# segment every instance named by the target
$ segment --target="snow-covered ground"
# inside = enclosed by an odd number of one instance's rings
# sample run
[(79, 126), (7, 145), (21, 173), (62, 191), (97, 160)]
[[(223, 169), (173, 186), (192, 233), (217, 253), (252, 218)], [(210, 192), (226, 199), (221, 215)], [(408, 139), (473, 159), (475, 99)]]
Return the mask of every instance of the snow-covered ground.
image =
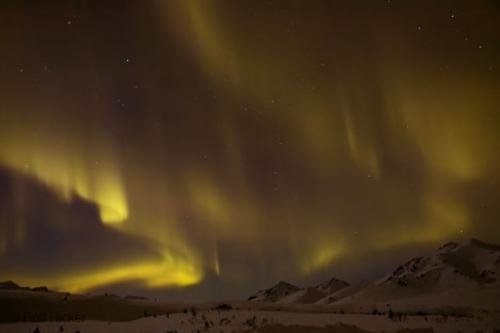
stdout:
[(171, 331), (184, 332), (243, 332), (262, 331), (269, 332), (286, 330), (286, 326), (295, 325), (295, 331), (307, 332), (309, 327), (325, 328), (324, 332), (357, 332), (358, 330), (344, 326), (334, 326), (340, 323), (347, 325), (353, 325), (362, 330), (373, 332), (396, 332), (402, 328), (415, 329), (433, 328), (435, 332), (494, 332), (500, 328), (499, 318), (488, 317), (484, 318), (460, 318), (437, 316), (407, 316), (403, 321), (394, 321), (385, 316), (375, 315), (317, 313), (304, 313), (277, 311), (255, 311), (241, 310), (219, 311), (209, 310), (211, 311), (200, 311), (194, 316), (190, 313), (182, 313), (144, 318), (137, 320), (125, 322), (108, 322), (98, 321), (64, 322), (21, 323), (0, 324), (0, 332), (5, 333), (23, 332), (32, 333), (38, 326), (40, 333), (51, 332), (58, 332), (61, 326), (65, 332), (79, 332), (84, 333), (111, 332), (130, 333), (134, 332), (151, 333), (163, 333)]

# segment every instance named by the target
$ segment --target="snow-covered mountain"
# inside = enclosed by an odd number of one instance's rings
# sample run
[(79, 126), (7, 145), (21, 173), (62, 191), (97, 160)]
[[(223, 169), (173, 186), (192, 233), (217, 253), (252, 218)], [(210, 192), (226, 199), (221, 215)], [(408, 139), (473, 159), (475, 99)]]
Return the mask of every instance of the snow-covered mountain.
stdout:
[(500, 246), (485, 243), (475, 239), (472, 239), (462, 244), (451, 242), (442, 246), (432, 255), (425, 257), (417, 257), (398, 267), (394, 272), (381, 282), (383, 284), (391, 283), (401, 286), (418, 286), (430, 288), (445, 288), (496, 283), (500, 276)]
[(444, 245), (428, 256), (414, 258), (399, 266), (390, 274), (363, 287), (358, 290), (343, 297), (337, 297), (334, 302), (343, 304), (352, 303), (374, 303), (395, 302), (413, 304), (425, 304), (457, 306), (480, 306), (500, 308), (500, 246), (482, 242), (474, 239), (461, 243), (450, 242)]
[(317, 290), (325, 294), (331, 294), (349, 286), (349, 285), (350, 284), (345, 281), (334, 278), (331, 278), (329, 281), (322, 283), (315, 287)]
[(280, 303), (301, 303), (308, 304), (315, 303), (329, 295), (334, 293), (349, 286), (347, 282), (334, 278), (333, 278), (328, 281), (312, 287), (308, 287), (300, 290), (290, 295), (283, 298), (278, 301)]
[(254, 301), (283, 303), (328, 304), (383, 304), (396, 302), (416, 305), (420, 304), (454, 306), (479, 306), (500, 308), (500, 246), (487, 243), (474, 239), (461, 243), (451, 242), (443, 245), (428, 256), (414, 258), (399, 266), (391, 273), (379, 279), (354, 285), (350, 285), (344, 281), (333, 278), (327, 282), (303, 289), (285, 282), (280, 282), (273, 287), (259, 292), (248, 299)]
[(301, 288), (291, 284), (284, 281), (280, 281), (274, 286), (270, 288), (263, 290), (259, 291), (253, 295), (248, 298), (249, 301), (262, 302), (275, 302), (289, 295), (301, 290)]
[(286, 282), (282, 281), (270, 288), (258, 292), (247, 299), (251, 301), (287, 303), (306, 303), (308, 304), (315, 303), (326, 296), (346, 287), (350, 285), (346, 282), (335, 278), (333, 278), (328, 281), (315, 286), (304, 288), (300, 288)]

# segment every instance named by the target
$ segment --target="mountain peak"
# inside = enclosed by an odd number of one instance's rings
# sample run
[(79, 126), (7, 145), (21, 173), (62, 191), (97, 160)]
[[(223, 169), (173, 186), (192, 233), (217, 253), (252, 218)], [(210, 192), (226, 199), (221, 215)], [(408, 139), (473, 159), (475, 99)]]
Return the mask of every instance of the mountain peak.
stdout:
[(350, 285), (345, 281), (344, 281), (334, 277), (329, 280), (323, 283), (319, 284), (316, 288), (321, 291), (327, 294), (331, 294)]
[(459, 285), (493, 283), (498, 281), (499, 276), (500, 250), (500, 246), (486, 243), (473, 238), (462, 243), (450, 242), (443, 245), (433, 254), (423, 257), (416, 257), (397, 267), (395, 271), (381, 282), (384, 283), (394, 283), (400, 286), (417, 285), (430, 287), (439, 285), (449, 287)]
[(448, 242), (438, 248), (438, 251), (451, 251), (457, 248), (460, 244), (456, 242)]
[(280, 280), (277, 284), (270, 288), (260, 291), (253, 295), (248, 298), (249, 301), (272, 302), (275, 302), (280, 299), (300, 290), (302, 289), (288, 282)]
[(15, 290), (19, 289), (23, 289), (23, 288), (14, 282), (10, 280), (6, 281), (0, 282), (0, 289)]
[(332, 277), (331, 279), (318, 285), (306, 288), (300, 288), (285, 281), (280, 281), (272, 287), (258, 292), (247, 299), (250, 301), (272, 302), (289, 303), (313, 303), (339, 290), (350, 285), (346, 282)]
[(285, 281), (281, 280), (273, 287), (276, 288), (295, 288), (300, 289), (300, 288), (293, 285)]

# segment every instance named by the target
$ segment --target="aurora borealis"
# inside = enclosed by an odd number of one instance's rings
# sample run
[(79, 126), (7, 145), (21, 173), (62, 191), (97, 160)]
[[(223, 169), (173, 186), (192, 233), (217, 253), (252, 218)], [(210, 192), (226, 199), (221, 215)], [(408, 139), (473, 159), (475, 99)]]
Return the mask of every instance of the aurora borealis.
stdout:
[(158, 0), (152, 1), (3, 1), (0, 5), (0, 270), (2, 279), (75, 292), (119, 288), (181, 292), (200, 284), (208, 297), (220, 295), (218, 280), (226, 282), (231, 296), (283, 278), (300, 281), (344, 271), (366, 277), (374, 272), (355, 272), (362, 262), (377, 260), (390, 264), (397, 255), (457, 238), (475, 237), (494, 242), (500, 241), (500, 114), (500, 8), (497, 1), (400, 1), (396, 0), (344, 1), (247, 1)]

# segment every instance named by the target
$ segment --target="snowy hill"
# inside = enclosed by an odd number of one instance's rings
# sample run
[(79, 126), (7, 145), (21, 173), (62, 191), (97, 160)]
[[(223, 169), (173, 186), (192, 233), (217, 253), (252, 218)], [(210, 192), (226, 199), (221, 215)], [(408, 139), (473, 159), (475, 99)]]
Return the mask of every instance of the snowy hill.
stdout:
[(326, 294), (331, 294), (349, 286), (349, 283), (345, 282), (345, 281), (334, 278), (333, 278), (328, 281), (318, 285), (316, 288), (317, 290), (322, 292)]
[(269, 302), (284, 304), (319, 304), (354, 305), (358, 304), (371, 305), (395, 303), (417, 306), (424, 305), (491, 308), (500, 309), (500, 246), (486, 243), (474, 239), (461, 243), (450, 242), (442, 246), (428, 256), (414, 258), (399, 266), (391, 273), (377, 280), (350, 285), (346, 282), (334, 278), (324, 283), (311, 287), (301, 288), (282, 281), (273, 287), (259, 292), (249, 298), (250, 301)]
[(333, 278), (328, 281), (315, 286), (304, 288), (300, 288), (286, 282), (282, 281), (270, 288), (256, 293), (248, 298), (249, 301), (271, 302), (284, 303), (299, 303), (310, 304), (315, 303), (321, 299), (341, 289), (345, 288), (350, 285), (346, 282), (335, 278)]
[(400, 286), (419, 286), (429, 288), (470, 287), (497, 283), (500, 276), (500, 246), (492, 245), (473, 239), (462, 244), (452, 242), (446, 244), (441, 247), (433, 254), (429, 256), (415, 258), (400, 266), (390, 275), (385, 278), (381, 283), (384, 284), (396, 284)]
[(270, 288), (263, 290), (259, 291), (253, 295), (248, 298), (249, 301), (262, 302), (275, 302), (289, 295), (301, 290), (302, 289), (298, 287), (284, 281), (280, 281), (274, 286)]
[(372, 282), (364, 282), (356, 284), (350, 285), (329, 294), (324, 297), (316, 302), (316, 304), (330, 304), (347, 297), (356, 293), (363, 289), (368, 287), (368, 286), (372, 285)]
[(402, 302), (414, 304), (429, 304), (440, 305), (500, 307), (500, 246), (485, 243), (475, 239), (460, 244), (451, 242), (442, 246), (429, 256), (414, 258), (396, 268), (392, 273), (359, 289), (355, 292), (336, 299), (343, 304), (349, 303), (392, 302)]
[(278, 301), (280, 303), (301, 303), (308, 304), (315, 303), (324, 298), (336, 292), (349, 286), (347, 282), (334, 278), (333, 278), (328, 281), (320, 284), (316, 286), (306, 288), (298, 291), (290, 295), (283, 298)]

